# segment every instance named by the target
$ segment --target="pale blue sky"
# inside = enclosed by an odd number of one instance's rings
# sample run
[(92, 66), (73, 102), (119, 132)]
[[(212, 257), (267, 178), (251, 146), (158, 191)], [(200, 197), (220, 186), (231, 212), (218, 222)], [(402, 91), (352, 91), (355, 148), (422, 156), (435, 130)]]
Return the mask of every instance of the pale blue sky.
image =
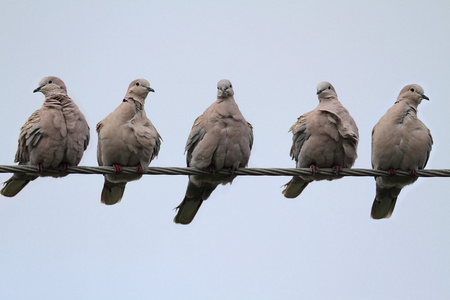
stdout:
[[(30, 114), (42, 105), (43, 95), (31, 93), (43, 76), (54, 75), (64, 80), (72, 97), (86, 116), (91, 128), (91, 142), (80, 165), (95, 166), (97, 141), (95, 125), (120, 104), (130, 82), (137, 78), (147, 78), (156, 92), (147, 98), (146, 111), (163, 138), (160, 154), (151, 166), (185, 166), (184, 146), (193, 122), (215, 99), (217, 81), (226, 78), (232, 80), (236, 101), (247, 120), (253, 124), (255, 139), (249, 167), (295, 167), (289, 156), (292, 135), (287, 132), (298, 116), (317, 106), (315, 87), (319, 81), (329, 81), (335, 86), (340, 100), (353, 116), (360, 130), (360, 143), (355, 167), (370, 168), (370, 140), (372, 127), (394, 102), (401, 88), (408, 83), (419, 83), (432, 101), (420, 104), (419, 116), (432, 132), (434, 143), (427, 169), (450, 168), (447, 112), (450, 108), (447, 80), (450, 76), (450, 2), (446, 1), (245, 1), (0, 1), (0, 105), (1, 165), (13, 164), (19, 130)], [(337, 181), (312, 183), (298, 199), (288, 200), (281, 195), (281, 187), (289, 177), (238, 177), (231, 186), (220, 186), (202, 206), (193, 223), (187, 227), (172, 223), (176, 207), (183, 199), (187, 181), (186, 176), (148, 176), (127, 186), (122, 202), (112, 207), (99, 204), (103, 178), (99, 175), (71, 175), (61, 179), (42, 178), (30, 183), (16, 198), (0, 198), (0, 288), (3, 299), (403, 299), (450, 299), (450, 205), (448, 197), (449, 178), (422, 178), (401, 192), (394, 214), (389, 220), (375, 221), (369, 218), (376, 187), (373, 178), (346, 177)], [(11, 174), (0, 174), (0, 181), (7, 180)]]

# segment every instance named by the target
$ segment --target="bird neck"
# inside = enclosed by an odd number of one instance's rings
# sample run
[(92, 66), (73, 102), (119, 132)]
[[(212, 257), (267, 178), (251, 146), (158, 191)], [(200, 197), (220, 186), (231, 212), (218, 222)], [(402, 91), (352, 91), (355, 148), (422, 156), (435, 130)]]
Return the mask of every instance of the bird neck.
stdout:
[(127, 102), (137, 105), (135, 106), (139, 106), (140, 109), (142, 109), (145, 103), (145, 99), (135, 99), (138, 97), (134, 97), (128, 96), (130, 97), (125, 97), (123, 100), (123, 102)]
[(418, 106), (419, 102), (414, 99), (408, 98), (398, 98), (395, 104), (400, 103), (404, 103), (410, 107), (414, 109), (414, 111), (418, 112)]
[(232, 97), (228, 95), (225, 96), (219, 97), (218, 97), (216, 101), (217, 103), (221, 103), (227, 101), (232, 101), (234, 100), (233, 97)]

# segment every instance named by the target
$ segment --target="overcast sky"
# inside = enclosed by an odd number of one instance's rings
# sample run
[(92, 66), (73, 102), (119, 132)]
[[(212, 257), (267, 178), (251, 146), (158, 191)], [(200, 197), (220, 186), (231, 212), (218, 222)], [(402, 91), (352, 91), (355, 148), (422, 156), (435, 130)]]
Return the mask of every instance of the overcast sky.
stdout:
[[(359, 125), (360, 141), (355, 168), (370, 168), (371, 129), (393, 103), (402, 87), (411, 83), (421, 84), (430, 100), (419, 105), (419, 118), (430, 128), (434, 142), (427, 168), (438, 169), (450, 168), (448, 112), (450, 108), (448, 85), (450, 74), (450, 1), (246, 1), (44, 1), (0, 1), (0, 109), (1, 165), (13, 165), (20, 127), (43, 102), (43, 94), (32, 92), (42, 77), (53, 74), (64, 80), (71, 96), (85, 115), (91, 129), (91, 142), (79, 165), (96, 166), (97, 135), (94, 126), (120, 104), (130, 81), (145, 77), (155, 90), (146, 100), (147, 114), (163, 138), (160, 155), (150, 166), (185, 167), (184, 147), (194, 120), (216, 99), (216, 82), (227, 77), (233, 83), (235, 98), (244, 116), (254, 126), (254, 143), (249, 167), (295, 167), (289, 155), (292, 137), (288, 130), (300, 115), (315, 108), (318, 102), (315, 90), (318, 81), (329, 81), (335, 86), (339, 98)], [(280, 192), (290, 177), (237, 177), (232, 185), (220, 186), (202, 206), (193, 223), (187, 226), (173, 224), (174, 208), (183, 200), (188, 176), (148, 176), (128, 184), (121, 203), (108, 208), (100, 203), (103, 175), (70, 175), (62, 179), (40, 178), (32, 182), (15, 198), (0, 198), (0, 288), (3, 299), (450, 299), (450, 225), (449, 178), (422, 178), (401, 192), (391, 219), (376, 221), (369, 217), (375, 193), (375, 180), (369, 177), (347, 177), (331, 182), (314, 182), (296, 199), (286, 200)], [(0, 174), (1, 183), (9, 178), (11, 174)]]

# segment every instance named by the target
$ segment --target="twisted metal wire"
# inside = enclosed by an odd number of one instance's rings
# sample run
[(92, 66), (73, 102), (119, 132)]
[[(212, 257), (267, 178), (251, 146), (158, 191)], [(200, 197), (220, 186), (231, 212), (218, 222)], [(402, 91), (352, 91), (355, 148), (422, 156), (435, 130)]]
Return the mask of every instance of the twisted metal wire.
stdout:
[[(59, 176), (69, 174), (114, 174), (116, 170), (111, 166), (94, 167), (88, 166), (84, 166), (68, 167), (66, 171), (57, 170), (49, 170), (47, 169), (40, 173), (37, 166), (11, 165), (0, 165), (0, 173), (24, 173), (45, 176)], [(227, 175), (250, 176), (284, 176), (311, 175), (311, 170), (308, 168), (243, 168), (234, 171), (234, 174), (229, 170), (220, 170), (214, 174)], [(211, 175), (211, 172), (190, 167), (149, 167), (143, 175)], [(339, 172), (339, 176), (354, 176), (359, 177), (386, 176), (390, 176), (389, 171), (356, 168), (354, 169), (343, 169)], [(419, 177), (450, 177), (450, 169), (426, 169), (418, 170), (416, 175)], [(320, 169), (320, 175), (323, 175), (332, 177), (336, 175), (330, 168)], [(122, 174), (136, 174), (136, 167), (123, 167)], [(395, 176), (412, 176), (409, 172), (397, 170)]]

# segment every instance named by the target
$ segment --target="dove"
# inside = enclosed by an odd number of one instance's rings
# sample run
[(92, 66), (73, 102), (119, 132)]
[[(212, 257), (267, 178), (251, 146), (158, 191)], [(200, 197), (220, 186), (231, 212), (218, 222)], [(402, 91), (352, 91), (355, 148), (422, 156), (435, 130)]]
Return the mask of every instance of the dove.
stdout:
[[(67, 89), (63, 81), (57, 77), (52, 76), (42, 78), (38, 87), (33, 92), (40, 92), (44, 94), (45, 98), (44, 102), (41, 108), (32, 114), (21, 128), (18, 143), (18, 148), (15, 157), (15, 161), (22, 165), (32, 165), (37, 166), (41, 176), (46, 176), (41, 172), (46, 169), (53, 169), (60, 168), (61, 172), (58, 174), (52, 174), (53, 177), (62, 177), (68, 175), (64, 171), (70, 166), (77, 166), (79, 163), (89, 143), (90, 136), (89, 127), (84, 116), (79, 110), (77, 106), (67, 93)], [(15, 173), (11, 178), (4, 183), (1, 194), (8, 197), (13, 197), (18, 193), (31, 181), (37, 178), (36, 174)]]
[[(404, 186), (414, 183), (417, 179), (416, 172), (420, 169), (424, 169), (428, 160), (431, 151), (433, 140), (430, 131), (417, 116), (417, 108), (423, 99), (430, 100), (424, 93), (422, 87), (416, 84), (412, 84), (404, 87), (400, 92), (396, 102), (394, 104), (379, 121), (374, 127), (372, 133), (372, 147), (371, 160), (373, 169), (389, 171), (391, 176), (387, 177), (380, 176), (375, 177), (376, 183), (376, 193), (371, 212), (371, 218), (376, 219), (389, 218), (392, 214), (399, 194)], [(408, 171), (411, 175), (407, 177), (395, 177), (396, 170)]]
[[(181, 204), (177, 207), (178, 211), (174, 219), (174, 223), (189, 224), (193, 220), (203, 201), (208, 199), (211, 194), (219, 184), (231, 183), (235, 177), (234, 171), (240, 168), (245, 168), (248, 163), (253, 142), (253, 127), (245, 120), (234, 99), (234, 91), (230, 80), (223, 79), (217, 83), (217, 100), (208, 107), (203, 114), (195, 120), (187, 142), (185, 150), (187, 154), (186, 158), (188, 167), (193, 167), (202, 170), (209, 170), (213, 175), (190, 175), (185, 196)], [(223, 169), (231, 169), (231, 175), (220, 175), (214, 173)]]
[[(315, 180), (330, 180), (342, 177), (337, 175), (342, 168), (348, 168), (352, 167), (357, 157), (357, 147), (359, 139), (359, 135), (357, 126), (354, 120), (350, 115), (348, 111), (339, 101), (334, 87), (329, 82), (320, 82), (317, 86), (317, 92), (319, 103), (315, 109), (300, 116), (297, 121), (290, 129), (293, 134), (293, 143), (290, 152), (291, 157), (296, 160), (296, 168), (310, 168), (313, 176), (309, 175), (294, 176), (285, 186), (283, 193), (286, 198), (294, 198), (301, 194), (308, 184)], [(319, 176), (320, 168), (332, 168), (336, 176), (332, 178), (328, 176)]]
[[(130, 83), (125, 96), (122, 102), (117, 108), (96, 125), (98, 136), (97, 158), (99, 166), (113, 166), (115, 170), (115, 174), (108, 174), (104, 176), (105, 180), (101, 196), (101, 202), (108, 205), (112, 205), (117, 203), (122, 199), (125, 189), (126, 183), (141, 178), (143, 173), (147, 170), (151, 161), (158, 155), (162, 139), (158, 132), (146, 115), (144, 108), (145, 100), (149, 92), (154, 92), (147, 80), (143, 79), (136, 79)], [(136, 167), (136, 174), (122, 174), (122, 166), (132, 167)]]

